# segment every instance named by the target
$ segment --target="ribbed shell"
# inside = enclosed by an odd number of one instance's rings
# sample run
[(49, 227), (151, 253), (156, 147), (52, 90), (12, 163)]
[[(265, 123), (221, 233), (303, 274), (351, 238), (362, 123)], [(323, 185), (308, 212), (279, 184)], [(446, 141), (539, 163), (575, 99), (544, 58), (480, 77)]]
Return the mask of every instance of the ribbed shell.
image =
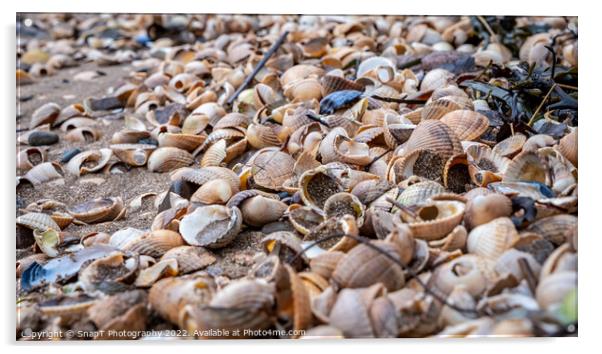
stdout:
[(527, 138), (524, 134), (517, 133), (503, 140), (498, 143), (493, 147), (492, 151), (502, 156), (511, 158), (522, 150), (523, 146), (527, 140)]
[(113, 153), (118, 159), (127, 164), (133, 166), (143, 166), (146, 164), (149, 157), (156, 148), (156, 145), (144, 144), (114, 144), (109, 147), (112, 149)]
[(63, 177), (63, 171), (61, 167), (58, 163), (54, 162), (45, 162), (35, 166), (25, 174), (24, 178), (35, 186), (56, 179)]
[(161, 258), (161, 260), (172, 259), (176, 259), (177, 261), (180, 274), (184, 274), (203, 269), (217, 261), (216, 257), (209, 251), (202, 247), (184, 245), (172, 248), (165, 253)]
[(203, 143), (207, 137), (206, 135), (197, 135), (178, 133), (172, 133), (166, 132), (158, 135), (158, 141), (160, 147), (173, 147), (185, 150), (189, 152), (193, 151)]
[[(93, 172), (96, 172), (104, 168), (112, 156), (112, 149), (104, 148), (99, 150), (90, 150), (82, 152), (70, 159), (66, 167), (67, 171), (72, 174), (78, 176)], [(85, 163), (88, 164), (92, 162), (96, 165), (92, 167), (88, 167)]]
[(221, 139), (215, 143), (210, 146), (203, 155), (200, 163), (201, 167), (215, 166), (219, 166), (225, 159), (227, 155), (226, 146), (226, 139)]
[(289, 154), (276, 150), (266, 150), (258, 153), (254, 158), (252, 168), (253, 181), (260, 186), (269, 189), (276, 190), (280, 190), (284, 182), (293, 177), (293, 170), (295, 161)]
[(228, 168), (213, 166), (198, 169), (190, 168), (183, 168), (173, 172), (170, 177), (171, 181), (183, 180), (189, 182), (196, 184), (200, 186), (211, 180), (218, 179), (223, 179), (229, 181), (235, 194), (240, 190), (240, 181), (238, 175)]
[(487, 117), (477, 112), (468, 110), (458, 110), (445, 114), (440, 120), (451, 128), (451, 129), (461, 141), (478, 139), (480, 136), (486, 132), (489, 126), (489, 121)]
[(548, 176), (547, 167), (544, 159), (542, 158), (535, 152), (526, 151), (519, 154), (512, 159), (504, 173), (502, 181), (505, 182), (510, 182), (527, 181), (545, 183), (547, 182)]
[(411, 185), (402, 192), (401, 192), (397, 198), (397, 202), (405, 206), (410, 206), (419, 205), (425, 203), (431, 197), (435, 195), (440, 194), (445, 192), (445, 188), (441, 184), (431, 181), (426, 181), (422, 182), (419, 182)]
[(303, 281), (290, 265), (286, 264), (284, 265), (288, 273), (292, 298), (293, 314), (293, 329), (298, 330), (304, 330), (311, 324), (312, 316), (309, 294)]
[(49, 215), (42, 213), (32, 212), (19, 216), (16, 220), (16, 224), (26, 227), (33, 230), (38, 230), (45, 231), (51, 229), (58, 231), (61, 229), (56, 222)]
[(572, 132), (568, 134), (561, 139), (560, 140), (558, 145), (558, 149), (562, 154), (567, 159), (576, 167), (578, 167), (578, 133), (576, 127)]
[(440, 98), (429, 103), (424, 106), (421, 112), (422, 120), (426, 120), (433, 119), (437, 120), (443, 118), (446, 114), (463, 109), (460, 105), (452, 100), (444, 98)]
[(418, 124), (405, 145), (405, 150), (408, 152), (419, 149), (429, 149), (438, 152), (446, 159), (455, 154), (464, 152), (458, 138), (452, 130), (444, 123), (438, 120), (426, 120)]
[(577, 227), (578, 218), (576, 216), (567, 214), (562, 214), (544, 218), (537, 220), (528, 226), (527, 230), (539, 234), (549, 241), (556, 245), (560, 245), (567, 241), (566, 238), (567, 232)]
[(144, 234), (133, 242), (127, 244), (121, 249), (128, 251), (132, 251), (142, 255), (147, 255), (155, 258), (160, 257), (173, 248), (184, 245), (184, 241), (178, 233), (170, 230), (156, 230)]
[(168, 172), (178, 168), (187, 166), (193, 163), (194, 160), (191, 154), (184, 150), (173, 147), (162, 147), (153, 151), (149, 158), (147, 163), (149, 171), (154, 172)]
[(319, 275), (328, 280), (331, 276), (335, 269), (337, 264), (345, 255), (345, 253), (338, 251), (329, 251), (318, 255), (310, 260), (310, 267), (312, 271)]
[(55, 103), (50, 102), (43, 105), (38, 108), (33, 112), (29, 126), (30, 129), (34, 129), (34, 128), (43, 124), (53, 124), (58, 117), (60, 113), (61, 109), (59, 105)]
[(452, 231), (463, 219), (465, 207), (464, 203), (457, 201), (434, 201), (420, 208), (417, 213), (420, 219), (415, 221), (410, 221), (408, 224), (413, 233), (414, 237), (428, 241), (439, 239), (444, 237)]
[(486, 258), (490, 260), (495, 260), (507, 250), (511, 248), (515, 242), (520, 238), (511, 219), (507, 217), (502, 217), (485, 224), (475, 227), (469, 234), (467, 242), (467, 248), (469, 253), (478, 255)]

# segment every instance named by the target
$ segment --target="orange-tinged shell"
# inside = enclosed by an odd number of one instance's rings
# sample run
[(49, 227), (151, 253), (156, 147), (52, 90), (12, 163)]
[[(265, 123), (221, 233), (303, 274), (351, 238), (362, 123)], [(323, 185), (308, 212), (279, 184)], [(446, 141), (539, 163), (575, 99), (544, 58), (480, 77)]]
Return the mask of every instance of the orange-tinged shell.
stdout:
[(20, 171), (27, 172), (35, 166), (41, 163), (45, 162), (47, 155), (47, 150), (37, 147), (31, 147), (22, 150), (17, 154), (17, 158), (16, 165)]
[(527, 138), (524, 134), (517, 133), (501, 141), (493, 147), (492, 151), (502, 156), (511, 158), (520, 152), (523, 148), (523, 146), (527, 140)]
[(31, 118), (29, 126), (30, 129), (33, 129), (38, 126), (45, 124), (53, 124), (58, 117), (60, 113), (61, 109), (59, 105), (53, 102), (49, 102), (41, 106), (34, 111)]
[(158, 136), (159, 147), (174, 147), (185, 150), (189, 152), (193, 151), (203, 143), (207, 137), (206, 135), (195, 135), (179, 133), (171, 133), (168, 132), (164, 133), (160, 133)]
[(502, 181), (505, 182), (510, 182), (527, 181), (543, 183), (545, 184), (548, 180), (547, 164), (545, 160), (535, 152), (526, 151), (519, 154), (512, 159), (504, 173)]
[(172, 259), (176, 259), (177, 261), (180, 274), (184, 274), (194, 272), (203, 269), (217, 261), (216, 257), (209, 251), (202, 247), (185, 245), (173, 248), (169, 250), (162, 256), (160, 260)]
[(144, 288), (151, 287), (155, 283), (162, 278), (169, 277), (177, 276), (179, 272), (177, 260), (173, 259), (167, 259), (158, 262), (147, 268), (143, 269), (139, 272), (137, 277), (134, 282), (134, 286)]
[(253, 181), (258, 185), (267, 189), (278, 190), (282, 189), (284, 182), (293, 177), (293, 170), (295, 161), (290, 155), (280, 151), (271, 149), (267, 149), (265, 150), (259, 151), (253, 160), (251, 173), (253, 177)]
[(299, 180), (300, 196), (306, 206), (322, 209), (326, 200), (331, 196), (344, 190), (337, 178), (330, 172), (328, 168), (323, 165), (312, 170), (307, 171), (301, 176)]
[(478, 226), (471, 230), (468, 237), (467, 244), (467, 248), (469, 253), (484, 257), (490, 260), (495, 260), (507, 250), (510, 249), (519, 238), (518, 233), (511, 219), (507, 217), (500, 217), (489, 222)]
[(456, 135), (458, 139), (462, 141), (469, 140), (476, 140), (483, 134), (486, 132), (489, 126), (489, 121), (487, 117), (480, 113), (468, 110), (455, 110), (455, 111), (448, 113), (441, 117), (441, 121), (449, 126)]
[(416, 216), (413, 220), (402, 213), (402, 218), (406, 219), (411, 230), (415, 238), (422, 239), (430, 241), (442, 238), (449, 234), (463, 219), (465, 208), (464, 202), (450, 200), (446, 201), (440, 201), (434, 201), (427, 204), (418, 209)]
[(309, 293), (303, 281), (290, 265), (284, 264), (288, 274), (292, 299), (293, 327), (296, 330), (304, 330), (311, 324), (312, 316)]
[(335, 269), (338, 263), (345, 255), (345, 253), (338, 251), (329, 251), (318, 255), (310, 260), (310, 267), (313, 272), (319, 275), (328, 280), (331, 276)]
[(35, 187), (43, 183), (56, 179), (63, 177), (63, 169), (58, 163), (54, 162), (45, 162), (35, 166), (27, 172), (23, 178), (29, 182)]
[(109, 147), (112, 149), (113, 153), (118, 159), (127, 164), (133, 166), (144, 166), (147, 162), (149, 157), (156, 148), (156, 145), (144, 144), (114, 144)]
[(112, 150), (107, 148), (103, 148), (99, 150), (90, 150), (82, 152), (70, 159), (65, 169), (70, 173), (76, 176), (80, 176), (88, 173), (97, 172), (104, 168), (112, 156)]
[(178, 247), (184, 245), (184, 241), (178, 233), (170, 230), (155, 230), (143, 234), (120, 247), (122, 250), (135, 252), (142, 255), (147, 255), (155, 258), (160, 257), (172, 248)]
[(179, 231), (186, 242), (191, 245), (212, 248), (221, 248), (233, 241), (240, 231), (242, 224), (242, 215), (239, 209), (236, 207), (229, 208), (221, 205), (210, 205), (200, 207), (191, 213), (184, 216), (181, 221), (179, 227)]
[(577, 228), (577, 223), (578, 219), (576, 216), (567, 214), (558, 215), (542, 218), (535, 221), (527, 227), (527, 231), (535, 232), (540, 235), (545, 239), (557, 245), (560, 245), (567, 241), (567, 232)]
[(572, 132), (568, 134), (561, 138), (558, 145), (558, 149), (562, 154), (566, 158), (576, 167), (578, 167), (578, 133), (576, 127)]
[(162, 147), (153, 151), (149, 158), (147, 164), (149, 171), (154, 172), (168, 172), (178, 168), (188, 166), (194, 162), (192, 155), (186, 151), (175, 147)]
[(435, 151), (440, 154), (445, 159), (446, 159), (455, 154), (462, 153), (463, 150), (459, 140), (451, 128), (444, 123), (438, 120), (426, 120), (418, 124), (412, 133), (405, 146), (405, 151), (409, 152), (414, 150), (423, 149), (427, 149)]
[(277, 199), (266, 197), (262, 195), (257, 195), (243, 201), (240, 207), (245, 224), (256, 226), (261, 226), (276, 221), (282, 217), (287, 209), (288, 205)]
[(93, 223), (98, 223), (106, 221), (118, 220), (124, 216), (126, 211), (122, 199), (119, 197), (111, 197), (107, 198), (100, 198), (85, 202), (69, 208), (67, 210), (73, 217), (80, 221), (88, 224)]

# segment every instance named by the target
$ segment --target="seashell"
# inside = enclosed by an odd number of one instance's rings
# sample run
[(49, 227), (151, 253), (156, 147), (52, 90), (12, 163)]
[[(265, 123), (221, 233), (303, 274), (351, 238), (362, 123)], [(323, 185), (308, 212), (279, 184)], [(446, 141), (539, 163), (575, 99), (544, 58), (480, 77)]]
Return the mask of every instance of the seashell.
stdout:
[(172, 171), (178, 168), (188, 166), (194, 162), (192, 155), (186, 151), (175, 147), (162, 147), (153, 151), (148, 160), (147, 165), (150, 172), (167, 172)]
[(150, 137), (150, 133), (146, 131), (141, 131), (126, 129), (120, 131), (113, 134), (111, 141), (112, 144), (135, 144), (144, 139), (148, 139)]
[(144, 166), (146, 163), (149, 157), (156, 148), (156, 145), (142, 144), (114, 144), (109, 146), (116, 157), (123, 162), (131, 166)]
[(422, 80), (420, 87), (421, 90), (424, 91), (434, 90), (438, 88), (447, 86), (451, 82), (454, 77), (452, 73), (444, 69), (438, 68), (432, 70), (425, 74), (424, 78)]
[(322, 94), (325, 97), (334, 92), (348, 90), (361, 91), (365, 90), (363, 86), (355, 82), (346, 79), (341, 77), (328, 74), (323, 76), (321, 80), (322, 88), (323, 89)]
[[(476, 311), (477, 305), (471, 294), (467, 291), (463, 285), (455, 286), (447, 297), (447, 301), (454, 304), (454, 305), (464, 309), (471, 309)], [(453, 309), (448, 306), (444, 305), (439, 316), (439, 322), (447, 326), (450, 325), (455, 325), (463, 323), (469, 320), (471, 318)]]
[(440, 239), (448, 234), (461, 222), (464, 215), (465, 205), (463, 202), (451, 200), (445, 201), (444, 200), (431, 202), (419, 208), (416, 213), (416, 217), (408, 217), (402, 212), (401, 216), (408, 224), (415, 238), (422, 239), (429, 241)]
[[(294, 233), (286, 231), (277, 231), (265, 236), (261, 241), (262, 247), (264, 252), (269, 255), (276, 255), (283, 262), (291, 265), (297, 269), (301, 269), (305, 267), (307, 260), (304, 255), (296, 258), (297, 254), (301, 254), (302, 248), (301, 241)], [(293, 259), (297, 259), (295, 263), (291, 264)]]
[(166, 277), (176, 276), (179, 272), (177, 259), (167, 259), (158, 262), (151, 266), (140, 271), (134, 283), (135, 287), (150, 287), (159, 280)]
[(230, 283), (215, 295), (207, 305), (200, 308), (188, 306), (182, 315), (183, 327), (193, 332), (202, 333), (211, 329), (221, 329), (223, 334), (230, 337), (236, 329), (244, 334), (248, 332), (267, 328), (272, 322), (271, 318), (274, 304), (274, 286), (259, 280), (242, 279)]
[(467, 158), (469, 165), (469, 172), (472, 182), (479, 186), (485, 187), (494, 182), (500, 181), (512, 161), (498, 154), (493, 152), (490, 148), (482, 146), (475, 146), (477, 147), (467, 149)]
[(461, 109), (448, 113), (441, 117), (441, 122), (447, 124), (456, 135), (458, 139), (462, 141), (469, 140), (476, 140), (489, 129), (489, 121), (487, 117), (477, 112), (468, 110), (463, 110)]
[(281, 151), (268, 149), (264, 150), (260, 150), (254, 157), (251, 172), (253, 177), (253, 181), (258, 185), (265, 188), (275, 190), (281, 190), (284, 182), (293, 177), (293, 171), (295, 160), (289, 155)]
[(334, 217), (341, 217), (345, 215), (352, 215), (356, 220), (357, 226), (361, 227), (364, 221), (365, 211), (365, 207), (359, 200), (357, 197), (350, 193), (342, 192), (331, 195), (325, 202), (323, 208), (326, 218)]
[(546, 163), (536, 152), (523, 152), (514, 157), (507, 167), (502, 180), (504, 182), (511, 182), (526, 181), (537, 182), (545, 184), (548, 178)]
[[(341, 288), (364, 288), (380, 282), (387, 290), (392, 291), (399, 289), (404, 285), (405, 281), (403, 269), (386, 256), (370, 247), (363, 244), (359, 244), (348, 252), (343, 258), (338, 261), (331, 278), (334, 284)], [(370, 242), (399, 261), (401, 251), (397, 245), (379, 240), (372, 241)]]
[(393, 183), (398, 183), (412, 176), (417, 176), (426, 178), (437, 182), (442, 180), (445, 165), (447, 159), (441, 154), (433, 150), (421, 149), (416, 149), (405, 155), (392, 158), (389, 163), (387, 176), (389, 181)]
[(282, 87), (284, 87), (296, 81), (312, 77), (321, 77), (324, 73), (323, 69), (319, 68), (315, 66), (301, 64), (292, 67), (283, 73), (280, 80)]
[(36, 244), (41, 251), (45, 254), (50, 257), (56, 257), (60, 254), (58, 248), (64, 241), (64, 234), (60, 233), (58, 228), (56, 229), (48, 229), (43, 231), (39, 229), (34, 229), (33, 234)]
[(16, 220), (16, 224), (34, 230), (46, 231), (50, 229), (55, 230), (60, 230), (59, 226), (49, 215), (42, 213), (32, 212), (34, 213), (29, 213), (19, 216)]
[(60, 105), (50, 102), (41, 106), (34, 111), (30, 120), (29, 129), (33, 129), (41, 125), (46, 124), (53, 124), (58, 117), (61, 111)]
[(303, 283), (306, 288), (309, 295), (310, 300), (320, 295), (323, 291), (329, 287), (328, 281), (321, 276), (316, 273), (312, 272), (300, 272), (299, 276), (303, 282)]
[(568, 159), (576, 168), (578, 165), (578, 148), (577, 127), (572, 132), (568, 134), (561, 138), (558, 144), (558, 149), (566, 159)]
[(312, 315), (309, 294), (303, 281), (298, 274), (294, 271), (292, 267), (285, 263), (285, 268), (288, 274), (291, 295), (290, 304), (290, 309), (293, 327), (294, 330), (303, 330), (311, 325), (312, 319)]
[(228, 113), (220, 119), (217, 122), (214, 126), (214, 129), (237, 128), (247, 128), (249, 124), (249, 119), (246, 115), (239, 113)]
[(217, 259), (211, 252), (202, 247), (190, 246), (185, 245), (172, 248), (163, 254), (160, 261), (171, 259), (175, 259), (177, 262), (180, 274), (185, 274), (197, 271), (205, 268), (210, 265), (215, 263)]
[(65, 135), (65, 140), (71, 142), (76, 142), (91, 143), (99, 139), (100, 135), (99, 131), (93, 127), (82, 127), (71, 130), (68, 134)]
[[(421, 116), (421, 120), (426, 120), (433, 119), (438, 120), (440, 119), (449, 113), (459, 110), (463, 110), (463, 107), (452, 99), (445, 97), (431, 101), (424, 106), (420, 112)], [(451, 124), (445, 123), (449, 125)]]
[(566, 236), (567, 231), (576, 229), (577, 225), (577, 217), (569, 214), (562, 214), (544, 218), (537, 220), (528, 226), (526, 230), (529, 231), (534, 232), (540, 235), (545, 239), (557, 245), (560, 245), (567, 241)]
[[(117, 338), (128, 339), (135, 339), (137, 335), (126, 334), (146, 330), (147, 310), (147, 296), (145, 292), (140, 290), (132, 290), (110, 296), (97, 301), (87, 309), (88, 316), (99, 330), (104, 331), (94, 337), (97, 339), (108, 339), (112, 337), (103, 332), (113, 331), (118, 334)], [(121, 331), (125, 332), (122, 336)]]
[(182, 125), (182, 131), (181, 129), (182, 134), (194, 135), (198, 135), (206, 129), (209, 124), (209, 118), (207, 115), (199, 114), (191, 114), (185, 119)]
[(199, 169), (195, 169), (186, 167), (177, 170), (172, 173), (170, 178), (172, 182), (180, 180), (186, 181), (200, 186), (213, 179), (223, 179), (229, 181), (231, 184), (233, 191), (238, 192), (240, 187), (240, 178), (231, 170), (223, 167), (212, 166)]
[(319, 80), (316, 78), (306, 78), (294, 82), (288, 85), (284, 86), (284, 95), (288, 98), (293, 102), (298, 102), (309, 101), (314, 99), (319, 100), (322, 98), (322, 87)]
[(181, 321), (184, 308), (189, 304), (199, 306), (209, 303), (216, 291), (214, 282), (210, 276), (196, 275), (177, 277), (171, 277), (160, 280), (153, 284), (149, 292), (148, 300), (152, 308), (159, 313), (162, 317), (179, 326), (183, 325)]
[(518, 241), (519, 236), (513, 223), (508, 217), (500, 217), (489, 222), (478, 226), (471, 230), (468, 236), (467, 244), (467, 248), (470, 253), (480, 256), (490, 260), (495, 260), (514, 245)]
[(112, 156), (112, 150), (110, 149), (104, 148), (99, 150), (90, 150), (82, 152), (72, 158), (68, 163), (66, 167), (67, 171), (75, 176), (79, 176), (94, 172), (100, 171), (109, 161)]
[(86, 126), (93, 126), (97, 125), (98, 122), (94, 119), (89, 118), (85, 117), (72, 117), (67, 120), (62, 124), (61, 125), (60, 129), (65, 132), (69, 131), (69, 130)]
[(513, 248), (504, 252), (497, 260), (495, 264), (495, 271), (500, 275), (508, 273), (512, 274), (519, 282), (526, 277), (522, 268), (520, 265), (519, 260), (523, 259), (529, 266), (534, 275), (538, 278), (542, 267), (531, 254)]
[(343, 191), (343, 189), (338, 180), (330, 173), (329, 169), (324, 166), (320, 166), (312, 170), (307, 171), (301, 176), (299, 180), (300, 196), (306, 206), (321, 209), (323, 208), (326, 201), (330, 196)]
[(58, 135), (52, 132), (46, 131), (33, 131), (27, 134), (27, 139), (26, 141), (28, 145), (33, 146), (38, 146), (53, 145), (59, 141)]
[(341, 259), (345, 256), (345, 253), (338, 251), (328, 251), (330, 252), (325, 252), (311, 259), (309, 264), (310, 264), (311, 271), (321, 276), (325, 279), (330, 279), (332, 274), (336, 268), (336, 266)]
[(16, 163), (17, 169), (21, 171), (26, 172), (30, 170), (37, 165), (45, 162), (47, 155), (47, 150), (36, 147), (32, 147), (21, 150), (17, 155), (17, 159)]
[(56, 119), (52, 125), (58, 126), (67, 120), (74, 117), (81, 116), (85, 115), (85, 110), (83, 105), (79, 103), (75, 103), (65, 107), (61, 110), (59, 115)]
[(226, 115), (224, 108), (215, 102), (206, 102), (197, 107), (190, 115), (199, 115), (197, 114), (208, 116), (210, 125), (215, 125), (219, 119)]
[(492, 194), (476, 196), (468, 201), (466, 207), (464, 218), (464, 223), (469, 230), (474, 228), (477, 226), (489, 223), (491, 221), (500, 217), (509, 217), (513, 214), (512, 202), (509, 198), (501, 194), (494, 193)]
[(375, 336), (370, 317), (369, 310), (374, 300), (383, 292), (382, 285), (376, 285), (366, 289), (342, 289), (331, 309), (328, 321), (330, 325), (340, 329), (346, 337), (357, 337), (362, 338)]
[(405, 206), (409, 206), (420, 205), (426, 202), (431, 197), (435, 195), (440, 194), (445, 192), (445, 188), (438, 183), (433, 181), (425, 181), (413, 184), (408, 187), (402, 192), (399, 195), (396, 200), (401, 205)]
[(314, 228), (321, 224), (324, 220), (324, 216), (314, 208), (302, 206), (298, 204), (291, 204), (285, 213), (291, 223), (296, 230), (303, 235), (307, 235)]
[(464, 193), (473, 186), (471, 180), (468, 162), (466, 154), (459, 154), (451, 157), (447, 160), (443, 169), (443, 173), (442, 177), (444, 186), (455, 193)]
[[(360, 166), (364, 166), (372, 162), (372, 156), (371, 158), (368, 144), (357, 142), (343, 135), (339, 135), (335, 137), (330, 146), (325, 145), (328, 141), (328, 136), (323, 140), (320, 146), (320, 153), (322, 156), (322, 162), (327, 163), (335, 161), (340, 161), (346, 163)], [(330, 153), (322, 152), (323, 148), (329, 150)], [(327, 157), (328, 155), (332, 155), (332, 159)]]
[(488, 285), (492, 283), (495, 275), (492, 264), (486, 259), (477, 255), (467, 254), (454, 259), (442, 265), (435, 270), (434, 279), (434, 286), (445, 294), (450, 294), (455, 287), (461, 286), (474, 297), (479, 296), (484, 293)]
[(568, 294), (576, 289), (577, 289), (577, 272), (569, 271), (562, 272), (558, 272), (546, 277), (538, 284), (535, 295), (538, 303), (543, 309), (550, 310), (560, 305)]
[(202, 158), (200, 163), (202, 167), (215, 166), (219, 166), (226, 158), (227, 154), (226, 145), (226, 139), (221, 139), (215, 143), (210, 146), (204, 154)]
[(436, 120), (426, 120), (418, 124), (412, 133), (405, 146), (405, 151), (409, 152), (420, 149), (428, 149), (436, 152), (446, 159), (453, 155), (463, 152), (462, 146), (454, 132), (443, 122)]
[(460, 250), (465, 249), (467, 239), (468, 235), (466, 228), (462, 225), (458, 225), (447, 235), (443, 238), (438, 240), (431, 241), (427, 244), (431, 248), (437, 248), (443, 251), (451, 252), (455, 250)]
[(544, 134), (537, 134), (530, 137), (524, 144), (521, 151), (530, 151), (534, 152), (543, 147), (555, 145), (556, 141), (552, 136)]
[(70, 214), (76, 219), (87, 224), (104, 222), (107, 221), (118, 220), (125, 216), (126, 210), (120, 197), (111, 197), (107, 198), (99, 198), (79, 204), (66, 210)]
[(178, 91), (179, 92), (183, 92), (187, 90), (199, 81), (198, 77), (196, 75), (188, 73), (181, 73), (176, 75), (169, 80), (169, 86)]
[(253, 226), (261, 226), (279, 220), (284, 214), (288, 207), (285, 203), (277, 199), (266, 197), (262, 195), (257, 195), (243, 201), (240, 207), (245, 224)]
[[(323, 221), (322, 223), (310, 230), (308, 234), (304, 236), (303, 240), (306, 244), (324, 238), (330, 238), (326, 240), (322, 240), (320, 246), (330, 251), (346, 251), (354, 247), (357, 242), (354, 238), (346, 237), (348, 235), (357, 237), (360, 233), (355, 220), (351, 215), (344, 215), (339, 218), (330, 218)], [(308, 257), (312, 257), (309, 253)]]
[(492, 151), (502, 156), (511, 158), (521, 151), (527, 140), (526, 136), (522, 134), (517, 133), (501, 141), (493, 147)]
[(221, 248), (233, 241), (240, 231), (242, 223), (242, 215), (239, 209), (235, 207), (230, 208), (220, 205), (201, 206), (193, 212), (183, 217), (179, 227), (180, 233), (186, 242), (191, 245), (212, 248)]
[(278, 146), (283, 144), (274, 130), (271, 125), (259, 124), (250, 124), (247, 130), (246, 135), (248, 141), (250, 145), (257, 149), (261, 149), (272, 146)]
[(141, 255), (147, 255), (156, 258), (163, 256), (165, 253), (174, 248), (184, 245), (184, 241), (178, 233), (170, 230), (152, 230), (154, 231), (143, 233), (137, 233), (139, 232), (130, 233), (131, 237), (124, 239), (111, 237), (110, 244), (114, 245), (125, 251), (135, 252)]
[(57, 223), (60, 228), (60, 229), (64, 229), (73, 222), (73, 217), (67, 213), (59, 212), (54, 212), (51, 214), (51, 218)]
[(194, 151), (198, 147), (206, 140), (206, 136), (202, 135), (194, 135), (179, 133), (172, 133), (167, 132), (158, 134), (158, 142), (160, 147), (173, 147), (181, 149), (190, 152)]
[(75, 295), (67, 296), (59, 296), (53, 299), (41, 302), (36, 306), (41, 315), (45, 317), (53, 317), (58, 319), (57, 325), (65, 325), (73, 322), (85, 315), (87, 309), (91, 307), (97, 300), (81, 293), (76, 293)]
[(58, 163), (54, 162), (45, 162), (39, 164), (35, 166), (26, 173), (23, 178), (30, 183), (35, 187), (43, 183), (63, 177), (63, 171), (61, 167)]
[(234, 194), (231, 183), (224, 179), (215, 179), (209, 181), (201, 186), (197, 190), (190, 198), (190, 202), (197, 202), (205, 204), (225, 204)]
[(269, 106), (275, 102), (277, 98), (276, 94), (273, 89), (269, 86), (265, 84), (260, 83), (254, 86), (253, 92), (253, 96), (256, 110), (259, 110), (265, 106)]
[(17, 69), (16, 72), (16, 80), (17, 86), (32, 84), (34, 81), (33, 77), (29, 74), (21, 69)]
[(117, 251), (106, 256), (93, 261), (79, 272), (78, 279), (79, 283), (86, 293), (93, 294), (114, 294), (126, 290), (137, 272), (138, 264), (137, 255), (133, 264), (126, 259), (126, 255)]

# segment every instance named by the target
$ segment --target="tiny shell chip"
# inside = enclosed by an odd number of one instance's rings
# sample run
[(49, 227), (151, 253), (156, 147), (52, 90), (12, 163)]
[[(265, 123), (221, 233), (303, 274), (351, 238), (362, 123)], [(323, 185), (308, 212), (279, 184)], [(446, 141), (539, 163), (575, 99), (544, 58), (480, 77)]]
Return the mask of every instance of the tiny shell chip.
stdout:
[(179, 227), (181, 235), (188, 244), (196, 246), (203, 246), (211, 248), (220, 248), (225, 246), (235, 239), (241, 228), (242, 222), (242, 215), (240, 211), (237, 207), (230, 208), (220, 205), (209, 205), (197, 208), (194, 212), (183, 217)]

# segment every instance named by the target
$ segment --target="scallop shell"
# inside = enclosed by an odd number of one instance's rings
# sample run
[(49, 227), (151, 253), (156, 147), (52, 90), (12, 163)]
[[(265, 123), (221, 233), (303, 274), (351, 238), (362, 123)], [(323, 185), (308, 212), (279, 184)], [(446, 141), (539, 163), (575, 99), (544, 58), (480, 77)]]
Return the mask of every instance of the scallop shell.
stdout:
[(446, 159), (453, 155), (464, 152), (458, 138), (450, 127), (438, 120), (426, 120), (418, 124), (412, 133), (405, 146), (405, 151), (409, 152), (414, 150), (423, 149), (427, 149), (432, 150), (440, 154), (445, 159)]
[(17, 168), (21, 171), (26, 172), (30, 170), (37, 165), (46, 161), (47, 154), (46, 150), (38, 147), (31, 147), (21, 150), (17, 155), (17, 159), (16, 164)]
[(201, 247), (184, 245), (172, 248), (163, 255), (160, 260), (175, 259), (177, 260), (178, 267), (180, 274), (184, 274), (194, 272), (203, 269), (217, 261), (216, 257), (209, 251)]
[(487, 117), (477, 112), (468, 110), (458, 110), (448, 113), (441, 117), (441, 122), (447, 124), (456, 135), (458, 139), (462, 141), (469, 140), (476, 140), (488, 130), (489, 126), (489, 121)]
[[(402, 268), (386, 256), (370, 247), (363, 244), (359, 244), (348, 252), (343, 258), (339, 260), (332, 275), (332, 281), (340, 287), (345, 288), (364, 288), (380, 282), (390, 291), (398, 290), (404, 285), (405, 280)], [(370, 242), (375, 246), (399, 260), (401, 251), (397, 245), (379, 240)]]
[(66, 210), (76, 219), (87, 224), (98, 223), (106, 221), (118, 220), (124, 216), (126, 212), (121, 197), (110, 197), (108, 198), (100, 198), (85, 202), (69, 208)]
[(572, 132), (568, 134), (561, 138), (558, 145), (558, 149), (566, 159), (568, 159), (576, 168), (578, 165), (578, 136), (577, 127)]
[(467, 244), (467, 248), (469, 252), (486, 258), (490, 260), (495, 260), (507, 250), (511, 248), (515, 242), (520, 238), (513, 223), (508, 217), (501, 217), (476, 227), (469, 233)]
[(149, 171), (154, 172), (168, 172), (178, 168), (187, 166), (193, 163), (194, 160), (191, 154), (184, 150), (173, 147), (162, 147), (153, 151), (149, 158), (147, 163)]
[(33, 129), (37, 127), (44, 124), (53, 124), (59, 116), (61, 109), (59, 105), (55, 103), (50, 102), (41, 106), (34, 111), (30, 120), (29, 129)]
[(182, 236), (188, 244), (196, 246), (204, 246), (210, 248), (221, 248), (233, 241), (240, 231), (242, 223), (242, 215), (239, 209), (235, 207), (230, 208), (220, 205), (201, 206), (193, 212), (184, 216), (180, 224), (179, 229)]
[(512, 159), (504, 173), (502, 181), (505, 182), (511, 182), (526, 181), (537, 182), (545, 184), (548, 179), (547, 165), (546, 161), (535, 152), (522, 152)]
[(82, 152), (70, 159), (65, 169), (70, 173), (76, 176), (80, 176), (85, 174), (99, 171), (104, 168), (112, 156), (112, 150), (107, 148), (103, 148), (99, 150), (90, 150)]
[(276, 190), (280, 190), (285, 182), (293, 176), (293, 171), (295, 160), (289, 155), (283, 152), (276, 150), (263, 150), (258, 152), (254, 159), (253, 158), (252, 170), (253, 181), (260, 186), (269, 189)]
[[(415, 219), (410, 219), (406, 217), (409, 226), (415, 238), (422, 239), (429, 241), (440, 239), (447, 235), (461, 222), (464, 215), (465, 205), (463, 202), (450, 200), (448, 201), (434, 201), (427, 204), (418, 209)], [(403, 212), (401, 217), (404, 217)]]
[(117, 158), (123, 162), (131, 166), (143, 166), (146, 164), (149, 157), (156, 148), (156, 145), (142, 144), (114, 144), (110, 146), (110, 147)]
[(502, 156), (511, 158), (521, 151), (527, 139), (525, 135), (518, 133), (503, 140), (498, 143), (493, 147), (492, 151)]
[(46, 182), (63, 177), (63, 171), (61, 167), (58, 163), (54, 162), (45, 162), (35, 166), (26, 173), (23, 178), (32, 184), (34, 187)]

